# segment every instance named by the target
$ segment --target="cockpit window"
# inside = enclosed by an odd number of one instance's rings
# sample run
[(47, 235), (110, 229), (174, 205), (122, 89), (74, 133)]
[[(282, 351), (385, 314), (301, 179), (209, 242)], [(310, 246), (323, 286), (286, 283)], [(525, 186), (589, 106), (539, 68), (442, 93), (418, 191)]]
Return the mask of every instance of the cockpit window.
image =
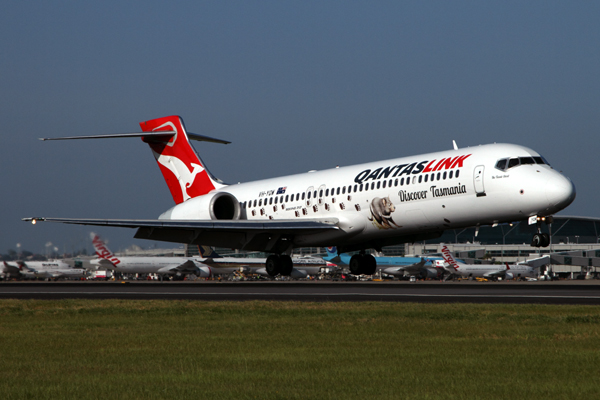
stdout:
[(500, 161), (499, 159), (495, 167), (496, 168), (502, 171), (505, 171), (507, 167), (507, 165), (508, 159), (501, 159)]
[(497, 169), (504, 171), (520, 165), (531, 165), (536, 164), (549, 165), (547, 161), (541, 156), (528, 156), (530, 157), (509, 158), (511, 159), (506, 158), (498, 160), (495, 167)]
[(520, 164), (522, 165), (535, 164), (533, 157), (520, 157)]
[(508, 167), (509, 169), (517, 166), (521, 164), (520, 163), (519, 158), (511, 158), (509, 161)]
[(547, 161), (543, 156), (536, 156), (538, 157), (534, 157), (536, 164), (541, 164), (550, 165)]

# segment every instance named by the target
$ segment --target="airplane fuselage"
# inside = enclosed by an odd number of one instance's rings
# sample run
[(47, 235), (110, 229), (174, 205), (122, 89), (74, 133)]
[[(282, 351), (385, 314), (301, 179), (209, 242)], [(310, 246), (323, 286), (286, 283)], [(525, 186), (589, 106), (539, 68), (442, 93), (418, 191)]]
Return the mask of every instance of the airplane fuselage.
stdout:
[(339, 229), (305, 235), (299, 234), (293, 237), (293, 247), (337, 245), (343, 251), (382, 246), (437, 237), (445, 230), (465, 227), (523, 220), (531, 216), (547, 216), (561, 210), (573, 201), (576, 192), (570, 180), (549, 166), (538, 153), (525, 147), (511, 144), (492, 144), (382, 161), (232, 185), (222, 185), (206, 195), (195, 197), (177, 205), (161, 215), (159, 219), (186, 220), (218, 220), (210, 206), (217, 193), (226, 192), (237, 200), (239, 207), (232, 219), (249, 220), (333, 220)]

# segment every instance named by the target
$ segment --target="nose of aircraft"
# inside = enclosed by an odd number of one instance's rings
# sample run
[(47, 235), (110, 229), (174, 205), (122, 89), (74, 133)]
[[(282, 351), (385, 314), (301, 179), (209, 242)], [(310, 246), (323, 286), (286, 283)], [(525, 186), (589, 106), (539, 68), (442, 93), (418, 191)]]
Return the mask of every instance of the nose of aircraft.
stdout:
[(546, 184), (546, 196), (551, 208), (556, 209), (552, 212), (560, 211), (572, 203), (576, 195), (576, 190), (571, 180), (557, 173), (548, 180)]

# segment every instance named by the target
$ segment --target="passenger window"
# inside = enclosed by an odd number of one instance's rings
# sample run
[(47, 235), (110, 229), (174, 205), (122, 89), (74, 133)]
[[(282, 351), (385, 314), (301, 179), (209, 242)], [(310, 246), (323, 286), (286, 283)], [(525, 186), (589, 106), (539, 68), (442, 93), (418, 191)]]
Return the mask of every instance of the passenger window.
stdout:
[(449, 174), (449, 179), (452, 179), (453, 177), (453, 171), (450, 171)]
[(319, 192), (319, 197), (323, 197), (323, 191), (322, 188)]
[(363, 184), (360, 184), (359, 189), (361, 193), (363, 190)]
[(400, 183), (401, 186), (404, 186), (404, 178), (401, 178)]
[(354, 191), (356, 194), (358, 187), (358, 185), (354, 185)]
[(399, 183), (398, 179), (396, 178), (394, 182), (394, 186), (397, 187)]
[(382, 182), (377, 182), (377, 189), (380, 189), (381, 183)]
[(340, 188), (338, 187), (336, 191), (336, 194), (339, 195), (340, 193)]
[(273, 200), (272, 196), (269, 200), (269, 204), (272, 205), (273, 204)]
[(455, 176), (457, 179), (459, 176), (459, 174), (460, 170), (457, 170)]
[(374, 181), (372, 184), (371, 182), (371, 190), (374, 190), (375, 186), (375, 185)]
[(276, 205), (278, 203), (278, 199), (279, 198), (275, 197), (275, 201), (274, 201)]
[(307, 199), (311, 199), (311, 196), (312, 192), (308, 192), (307, 197)]
[(258, 205), (260, 208), (262, 205), (262, 199), (260, 199)]
[(443, 180), (446, 180), (447, 173), (446, 170), (443, 174)]
[(437, 174), (436, 180), (438, 180), (439, 182), (441, 175), (441, 174), (439, 171)]
[(422, 175), (419, 175), (418, 182), (421, 183), (422, 183)]
[(429, 175), (425, 175), (424, 177), (424, 181), (427, 182), (428, 182), (428, 179)]
[(305, 201), (305, 193), (302, 193), (301, 197), (303, 201), (304, 199)]
[(289, 200), (289, 195), (286, 195), (285, 198), (285, 199), (286, 204)]
[(386, 188), (386, 181), (383, 181), (383, 186), (382, 184), (383, 188)]
[(329, 189), (326, 189), (325, 196), (328, 197), (329, 195)]

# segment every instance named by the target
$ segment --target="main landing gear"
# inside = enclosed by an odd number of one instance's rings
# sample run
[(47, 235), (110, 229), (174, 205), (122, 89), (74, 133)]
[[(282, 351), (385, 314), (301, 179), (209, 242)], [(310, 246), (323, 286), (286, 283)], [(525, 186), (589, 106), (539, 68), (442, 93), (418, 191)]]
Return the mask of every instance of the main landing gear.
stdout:
[(376, 261), (374, 257), (369, 254), (365, 254), (363, 250), (359, 253), (352, 256), (350, 260), (349, 267), (351, 274), (356, 275), (360, 275), (362, 274), (367, 275), (371, 275), (375, 274), (376, 270)]
[(272, 278), (280, 274), (285, 276), (289, 276), (292, 272), (293, 268), (293, 262), (290, 256), (285, 254), (280, 255), (276, 254), (272, 254), (267, 258), (266, 263), (266, 271)]

